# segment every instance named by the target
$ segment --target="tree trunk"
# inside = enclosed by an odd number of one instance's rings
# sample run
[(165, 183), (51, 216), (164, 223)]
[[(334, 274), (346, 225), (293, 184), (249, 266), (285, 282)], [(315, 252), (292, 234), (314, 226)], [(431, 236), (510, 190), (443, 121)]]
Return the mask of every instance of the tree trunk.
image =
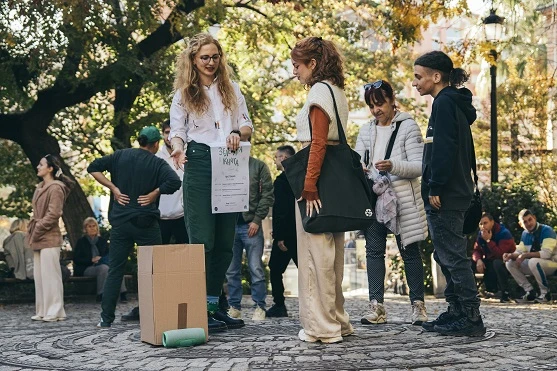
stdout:
[[(132, 74), (127, 66), (128, 60), (124, 62), (117, 61), (78, 81), (74, 81), (75, 69), (81, 57), (82, 50), (77, 45), (70, 54), (63, 68), (64, 73), (59, 74), (54, 85), (37, 93), (37, 101), (26, 112), (14, 113), (0, 112), (0, 138), (11, 140), (20, 145), (34, 167), (38, 164), (41, 158), (48, 154), (60, 156), (60, 148), (56, 139), (49, 134), (47, 130), (57, 112), (63, 109), (88, 100), (99, 92), (104, 92), (113, 87), (121, 86), (123, 82), (133, 81), (131, 89), (119, 98), (118, 102), (122, 107), (115, 111), (129, 114), (130, 105), (141, 90), (143, 79), (133, 79), (137, 76)], [(179, 13), (188, 14), (205, 5), (205, 0), (182, 0), (177, 2), (176, 7), (166, 21), (138, 44), (135, 57), (140, 62), (149, 58), (155, 53), (168, 47), (182, 38), (172, 21)], [(72, 247), (82, 233), (82, 223), (85, 218), (94, 214), (80, 185), (76, 181), (76, 185), (70, 193), (64, 207), (63, 218)], [(129, 147), (130, 129), (127, 125), (129, 118), (120, 118), (115, 125), (115, 138), (120, 142), (112, 145), (116, 148)], [(62, 161), (62, 171), (75, 181), (70, 168)]]
[(41, 159), (47, 154), (55, 155), (61, 159), (63, 173), (76, 182), (67, 199), (64, 205), (63, 214), (63, 219), (70, 242), (73, 248), (78, 238), (83, 235), (82, 223), (85, 218), (90, 216), (94, 216), (92, 209), (82, 189), (71, 172), (69, 167), (60, 156), (60, 148), (56, 139), (54, 138), (45, 131), (39, 132), (28, 130), (24, 130), (21, 141), (19, 143), (34, 167), (36, 167)]

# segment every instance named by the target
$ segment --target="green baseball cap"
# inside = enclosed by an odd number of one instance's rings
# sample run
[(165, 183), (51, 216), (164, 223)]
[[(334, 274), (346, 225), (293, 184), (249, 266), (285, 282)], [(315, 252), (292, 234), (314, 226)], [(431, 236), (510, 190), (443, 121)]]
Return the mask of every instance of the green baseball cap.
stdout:
[(162, 137), (159, 130), (154, 126), (146, 126), (140, 131), (139, 136), (144, 136), (147, 138), (147, 142), (149, 143), (153, 143), (158, 141), (162, 139)]

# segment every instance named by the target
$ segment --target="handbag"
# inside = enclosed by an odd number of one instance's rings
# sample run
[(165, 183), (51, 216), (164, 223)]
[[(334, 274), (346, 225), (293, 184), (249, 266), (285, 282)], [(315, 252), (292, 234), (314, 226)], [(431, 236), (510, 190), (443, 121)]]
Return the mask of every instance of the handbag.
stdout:
[[(384, 159), (385, 160), (389, 159), (391, 154), (394, 143), (402, 121), (396, 121), (396, 126), (389, 140)], [(376, 204), (377, 202), (378, 196), (373, 190), (374, 180), (369, 178), (366, 176), (366, 180), (371, 191), (372, 197), (372, 202), (373, 210), (375, 211)], [(371, 160), (369, 150), (365, 150), (364, 155), (364, 162), (367, 167)], [(384, 175), (388, 174), (385, 171), (381, 171), (379, 174)]]
[[(304, 230), (309, 233), (344, 232), (365, 229), (371, 225), (372, 221), (373, 209), (371, 203), (371, 192), (366, 180), (360, 161), (360, 155), (351, 149), (347, 142), (338, 112), (335, 97), (331, 87), (327, 83), (321, 82), (327, 86), (333, 99), (340, 144), (336, 145), (327, 145), (326, 152), (317, 186), (322, 206), (319, 213), (314, 210), (311, 216), (306, 215), (306, 200), (298, 201)], [(282, 162), (286, 175), (296, 199), (300, 198), (303, 190), (307, 169), (311, 144)]]
[(475, 191), (474, 196), (469, 207), (465, 212), (463, 228), (463, 234), (470, 234), (474, 232), (478, 229), (479, 224), (482, 214), (482, 206), (481, 197), (478, 186), (477, 166), (476, 161), (474, 144), (471, 132), (471, 145), (472, 149), (471, 162), (473, 174), (474, 175)]

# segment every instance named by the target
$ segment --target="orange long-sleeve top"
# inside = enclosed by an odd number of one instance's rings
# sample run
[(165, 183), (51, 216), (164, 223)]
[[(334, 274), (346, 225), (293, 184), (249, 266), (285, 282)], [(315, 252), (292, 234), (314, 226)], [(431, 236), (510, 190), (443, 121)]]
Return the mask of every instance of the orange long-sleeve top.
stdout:
[(326, 151), (327, 141), (329, 130), (329, 117), (320, 107), (312, 106), (309, 115), (312, 132), (312, 138), (307, 170), (302, 194), (302, 198), (310, 201), (319, 199), (317, 184), (320, 174)]

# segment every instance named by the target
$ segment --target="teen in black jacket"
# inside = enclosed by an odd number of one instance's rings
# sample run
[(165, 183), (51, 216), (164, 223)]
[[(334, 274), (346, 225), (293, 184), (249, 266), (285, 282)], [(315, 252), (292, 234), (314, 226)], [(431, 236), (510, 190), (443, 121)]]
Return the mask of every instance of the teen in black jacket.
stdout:
[(441, 51), (433, 51), (420, 56), (414, 63), (414, 80), (412, 84), (422, 96), (431, 95), (434, 99), (432, 112), (426, 134), (423, 162), (422, 183), (422, 191), (430, 233), (434, 247), (434, 258), (440, 265), (447, 282), (447, 286), (444, 293), (450, 308), (436, 319), (422, 324), (424, 330), (438, 332), (445, 335), (463, 336), (483, 336), (486, 331), (479, 310), (480, 303), (474, 276), (466, 250), (467, 242), (463, 232), (464, 216), (473, 198), (472, 161), (473, 141), (470, 126), (476, 118), (476, 112), (472, 104), (472, 93), (464, 88), (456, 89), (468, 80), (468, 75), (462, 68), (454, 68), (451, 59)]

